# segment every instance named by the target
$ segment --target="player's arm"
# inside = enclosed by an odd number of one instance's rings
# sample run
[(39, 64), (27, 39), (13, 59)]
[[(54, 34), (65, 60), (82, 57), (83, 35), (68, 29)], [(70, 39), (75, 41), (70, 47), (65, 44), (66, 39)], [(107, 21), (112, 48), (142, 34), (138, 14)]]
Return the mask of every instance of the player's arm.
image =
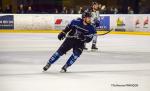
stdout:
[(93, 38), (93, 34), (85, 36), (85, 42), (87, 43), (91, 42)]
[(71, 23), (66, 26), (64, 30), (61, 30), (63, 31), (58, 34), (58, 38), (59, 40), (63, 40), (66, 36), (67, 33), (71, 30), (73, 21)]
[(88, 43), (93, 39), (94, 34), (86, 35), (81, 34), (78, 36), (78, 40), (79, 38), (80, 40), (85, 42)]
[(87, 43), (91, 42), (93, 38), (94, 34), (96, 34), (96, 32), (94, 28), (93, 27), (93, 32), (88, 34), (89, 35), (86, 35), (80, 34), (79, 37), (81, 40), (82, 41), (86, 42)]

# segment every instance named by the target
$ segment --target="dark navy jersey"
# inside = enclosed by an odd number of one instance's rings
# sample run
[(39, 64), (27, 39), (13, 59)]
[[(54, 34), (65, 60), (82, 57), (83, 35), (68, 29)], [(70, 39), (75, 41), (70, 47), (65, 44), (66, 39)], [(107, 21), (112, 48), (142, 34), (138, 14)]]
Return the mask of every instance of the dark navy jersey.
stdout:
[(92, 40), (94, 33), (95, 35), (96, 31), (94, 27), (92, 26), (94, 25), (89, 24), (85, 25), (83, 24), (83, 20), (79, 18), (75, 20), (72, 20), (70, 24), (66, 25), (68, 26), (63, 30), (66, 34), (67, 32), (69, 37), (73, 36), (77, 36), (81, 34), (84, 34), (82, 35), (87, 36), (91, 38)]

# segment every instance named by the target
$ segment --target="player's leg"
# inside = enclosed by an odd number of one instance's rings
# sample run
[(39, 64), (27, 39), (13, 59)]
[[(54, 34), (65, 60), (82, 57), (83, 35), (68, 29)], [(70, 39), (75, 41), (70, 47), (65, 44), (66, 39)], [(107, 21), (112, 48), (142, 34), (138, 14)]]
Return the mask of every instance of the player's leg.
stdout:
[(50, 68), (51, 64), (52, 64), (57, 60), (58, 60), (61, 55), (60, 54), (57, 50), (51, 57), (47, 63), (43, 68), (44, 71), (46, 71)]
[(67, 51), (71, 49), (71, 47), (68, 40), (66, 39), (60, 47), (51, 57), (47, 63), (44, 67), (43, 70), (46, 71), (50, 68), (51, 64), (54, 64), (60, 57), (61, 56), (67, 52)]
[(73, 52), (73, 53), (70, 57), (66, 63), (62, 68), (61, 72), (66, 72), (68, 67), (72, 65), (77, 59), (80, 55), (81, 55), (82, 51), (78, 52), (80, 51), (75, 51), (77, 52)]
[(68, 67), (69, 67), (76, 61), (79, 56), (80, 58), (81, 53), (82, 55), (84, 44), (82, 46), (73, 48), (73, 53), (67, 61), (66, 63), (62, 68), (61, 72), (66, 72)]
[(97, 49), (95, 50), (99, 49), (96, 47), (97, 40), (97, 36), (99, 35), (95, 34), (93, 37), (92, 45), (91, 49)]

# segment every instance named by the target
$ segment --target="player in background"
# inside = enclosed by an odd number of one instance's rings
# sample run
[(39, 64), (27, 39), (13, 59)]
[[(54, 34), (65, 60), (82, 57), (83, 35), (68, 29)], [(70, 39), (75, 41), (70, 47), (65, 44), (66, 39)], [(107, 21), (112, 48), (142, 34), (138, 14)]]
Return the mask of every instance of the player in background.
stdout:
[[(92, 17), (91, 18), (91, 22), (95, 29), (96, 31), (96, 27), (100, 26), (99, 25), (99, 19), (98, 21), (99, 17), (98, 3), (97, 2), (93, 2), (91, 6), (91, 9), (89, 10), (91, 13)], [(98, 49), (96, 45), (97, 41), (97, 36), (99, 35), (95, 34), (93, 38), (92, 45), (91, 49), (94, 50), (98, 50)], [(86, 45), (85, 43), (84, 48), (86, 50), (87, 50)]]
[(64, 40), (62, 39), (66, 38), (62, 44), (59, 48), (52, 56), (47, 63), (46, 66), (44, 66), (43, 70), (46, 71), (50, 68), (50, 66), (56, 62), (60, 57), (61, 56), (65, 54), (67, 54), (65, 53), (71, 49), (73, 49), (73, 53), (67, 61), (65, 65), (62, 67), (61, 72), (66, 72), (68, 67), (72, 65), (77, 59), (82, 54), (84, 46), (84, 43), (88, 43), (92, 40), (94, 35), (95, 35), (96, 31), (94, 27), (93, 26), (92, 24), (91, 26), (91, 13), (87, 12), (84, 12), (82, 15), (82, 19), (80, 19), (72, 20), (70, 24), (67, 25), (65, 29), (61, 32), (59, 33), (58, 38), (60, 40)]

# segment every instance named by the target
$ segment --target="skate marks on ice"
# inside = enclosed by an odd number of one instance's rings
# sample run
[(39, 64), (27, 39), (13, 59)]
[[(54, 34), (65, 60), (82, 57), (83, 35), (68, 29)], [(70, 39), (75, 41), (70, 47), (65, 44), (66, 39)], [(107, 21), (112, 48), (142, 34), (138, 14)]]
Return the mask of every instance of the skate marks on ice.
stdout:
[[(42, 70), (43, 67), (48, 60), (51, 55), (55, 52), (62, 42), (58, 41), (56, 34), (1, 34), (0, 39), (1, 44), (0, 49), (0, 91), (71, 91), (129, 91), (150, 91), (149, 86), (150, 88), (150, 59), (149, 55), (150, 49), (149, 50), (150, 42), (150, 37), (146, 36), (139, 36), (117, 35), (109, 35), (98, 38), (98, 45), (99, 49), (98, 52), (84, 52), (78, 60), (69, 68), (67, 73), (60, 73), (61, 68), (67, 60), (71, 54), (68, 53), (59, 59), (57, 63), (52, 66), (48, 71), (43, 73)], [(131, 83), (138, 83), (139, 87), (135, 88), (127, 87), (111, 87), (111, 84), (115, 84), (120, 83), (126, 84)], [(87, 45), (89, 49), (92, 46)], [(123, 49), (126, 52), (122, 52)]]
[[(150, 63), (150, 56), (149, 58), (150, 53), (148, 52), (120, 52), (108, 51), (104, 51), (90, 52), (84, 51), (82, 55), (80, 57), (75, 63), (75, 65), (78, 64), (110, 64), (133, 64), (146, 63)], [(0, 61), (1, 65), (2, 63), (6, 64), (4, 63), (24, 64), (44, 64), (48, 61), (50, 57), (55, 51), (16, 51), (18, 52), (13, 51), (9, 52), (10, 51), (6, 52), (0, 52)], [(56, 63), (56, 64), (60, 64), (63, 65), (65, 63), (72, 53), (72, 50), (71, 50), (60, 58)]]
[(149, 59), (150, 52), (128, 52), (112, 51), (103, 51), (99, 50), (94, 52), (88, 51), (84, 51), (81, 57), (82, 60), (85, 60), (80, 62), (84, 62), (86, 64), (90, 64), (88, 63), (95, 64), (131, 64), (146, 63), (150, 63), (150, 57)]
[[(44, 65), (34, 64), (0, 64), (0, 90), (3, 91), (50, 91), (48, 90), (55, 91), (68, 91), (72, 90), (73, 91), (102, 91), (100, 90), (107, 91), (121, 91), (119, 90), (115, 90), (119, 88), (110, 88), (111, 84), (120, 83), (126, 84), (131, 83), (136, 84), (137, 82), (140, 86), (140, 89), (148, 89), (149, 87), (150, 71), (149, 69), (145, 70), (146, 69), (140, 70), (127, 70), (129, 69), (123, 70), (114, 68), (112, 68), (118, 64), (116, 64), (112, 66), (108, 64), (104, 65), (105, 64), (99, 65), (74, 65), (70, 68), (69, 68), (67, 73), (61, 73), (59, 72), (61, 68), (62, 65), (58, 65), (56, 64), (51, 67), (47, 72), (41, 72), (42, 69)], [(128, 91), (150, 91), (148, 90), (138, 90), (134, 88), (131, 90), (129, 89)], [(68, 87), (72, 87), (71, 88), (68, 90)], [(128, 90), (120, 90), (122, 91), (126, 91)]]

